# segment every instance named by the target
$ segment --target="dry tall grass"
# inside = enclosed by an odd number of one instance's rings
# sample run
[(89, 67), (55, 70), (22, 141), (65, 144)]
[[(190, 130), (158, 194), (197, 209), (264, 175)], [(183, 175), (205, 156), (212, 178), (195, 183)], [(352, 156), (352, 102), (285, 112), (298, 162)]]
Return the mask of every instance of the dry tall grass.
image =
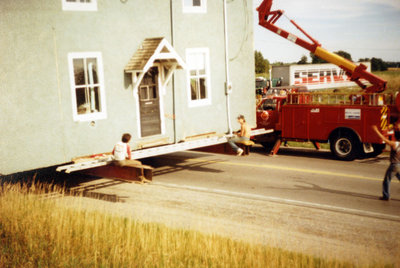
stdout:
[[(351, 267), (355, 265), (335, 260), (325, 260), (297, 253), (289, 252), (260, 245), (254, 245), (214, 235), (205, 235), (194, 231), (168, 228), (160, 224), (142, 223), (128, 218), (114, 217), (109, 214), (96, 212), (89, 212), (81, 208), (73, 209), (68, 209), (60, 202), (65, 197), (62, 190), (42, 185), (27, 186), (4, 184), (0, 189), (0, 267)], [(58, 191), (57, 198), (49, 198), (43, 193)]]
[(390, 92), (396, 92), (400, 91), (400, 70), (396, 69), (397, 70), (392, 70), (381, 72), (375, 72), (376, 75), (387, 81), (387, 90)]

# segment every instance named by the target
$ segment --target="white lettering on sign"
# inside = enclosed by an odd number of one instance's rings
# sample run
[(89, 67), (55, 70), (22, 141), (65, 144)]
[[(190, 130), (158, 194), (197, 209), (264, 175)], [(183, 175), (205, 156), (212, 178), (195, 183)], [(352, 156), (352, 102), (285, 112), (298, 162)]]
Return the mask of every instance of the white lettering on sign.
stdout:
[(320, 109), (318, 108), (313, 108), (315, 109), (311, 109), (311, 113), (319, 113), (320, 111)]
[(295, 75), (294, 84), (296, 85), (303, 84), (307, 82), (308, 73), (307, 70), (297, 70), (294, 75)]
[(361, 118), (361, 109), (345, 109), (345, 119), (348, 120), (346, 119), (353, 120), (360, 120)]
[(313, 85), (333, 83), (339, 83), (348, 82), (350, 78), (348, 78), (343, 70), (339, 68), (324, 68), (320, 69), (299, 70), (295, 70), (294, 75), (294, 85)]

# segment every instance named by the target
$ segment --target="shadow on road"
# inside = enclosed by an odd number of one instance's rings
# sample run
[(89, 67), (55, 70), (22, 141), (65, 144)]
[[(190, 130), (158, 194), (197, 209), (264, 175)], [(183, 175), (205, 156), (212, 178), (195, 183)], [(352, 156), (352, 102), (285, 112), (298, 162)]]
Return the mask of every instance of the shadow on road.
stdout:
[[(313, 183), (306, 182), (298, 180), (297, 182), (304, 184), (302, 185), (294, 185), (294, 188), (287, 188), (271, 187), (269, 188), (279, 189), (287, 191), (308, 191), (326, 193), (348, 196), (378, 201), (382, 202), (384, 202), (379, 200), (379, 196), (377, 195), (371, 195), (353, 192), (352, 191), (334, 190), (336, 189), (325, 188)], [(391, 201), (400, 202), (400, 200), (398, 199), (393, 199), (392, 197)]]
[[(303, 157), (317, 159), (329, 160), (338, 161), (342, 161), (335, 158), (330, 151), (325, 149), (319, 150), (312, 148), (291, 147), (287, 147), (281, 146), (277, 154), (277, 155), (288, 156), (299, 157)], [(353, 160), (362, 163), (371, 164), (375, 163), (387, 161), (390, 159), (387, 153), (384, 153), (376, 157), (366, 158), (360, 158)], [(251, 152), (257, 154), (266, 155), (270, 154), (260, 145), (256, 145), (252, 147)]]
[[(277, 154), (277, 155), (292, 156), (298, 157), (298, 156), (310, 158), (315, 158), (327, 160), (333, 160), (337, 161), (331, 153), (330, 151), (324, 150), (318, 150), (311, 148), (289, 147), (287, 147), (281, 146)], [(264, 155), (268, 155), (269, 153), (261, 146), (256, 145), (252, 147), (251, 152)]]
[(387, 155), (383, 154), (376, 157), (371, 158), (367, 158), (358, 160), (360, 163), (371, 164), (382, 162), (385, 162), (385, 160), (388, 166), (389, 164), (389, 155)]
[(306, 184), (310, 185), (309, 186), (299, 185), (293, 185), (295, 186), (297, 190), (308, 191), (315, 191), (319, 192), (335, 194), (349, 196), (356, 197), (373, 200), (378, 200), (378, 197), (374, 195), (370, 195), (348, 191), (344, 191), (331, 189), (322, 187), (316, 184), (304, 182), (301, 183)]
[(185, 170), (190, 171), (208, 173), (220, 173), (224, 171), (208, 167), (207, 166), (217, 161), (223, 161), (219, 159), (214, 159), (211, 161), (203, 160), (198, 162), (188, 161), (188, 159), (196, 159), (201, 158), (207, 156), (206, 154), (195, 153), (189, 152), (191, 153), (180, 153), (174, 154), (155, 157), (153, 158), (143, 159), (143, 163), (151, 166), (155, 168), (153, 175), (155, 176), (167, 174), (181, 171)]

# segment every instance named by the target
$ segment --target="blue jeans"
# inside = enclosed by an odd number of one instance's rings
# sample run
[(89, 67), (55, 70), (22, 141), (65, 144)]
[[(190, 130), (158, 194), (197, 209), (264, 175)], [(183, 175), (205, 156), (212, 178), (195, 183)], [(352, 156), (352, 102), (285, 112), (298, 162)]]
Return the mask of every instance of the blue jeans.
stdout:
[(228, 142), (229, 144), (236, 153), (238, 152), (239, 148), (235, 143), (235, 142), (246, 141), (244, 140), (249, 140), (249, 138), (247, 137), (241, 137), (235, 136), (237, 137), (233, 137), (228, 140)]
[(390, 184), (391, 180), (394, 175), (400, 180), (400, 162), (399, 164), (395, 164), (391, 163), (386, 171), (383, 183), (383, 191), (382, 191), (384, 199), (385, 198), (389, 198), (390, 196), (389, 191), (390, 193)]

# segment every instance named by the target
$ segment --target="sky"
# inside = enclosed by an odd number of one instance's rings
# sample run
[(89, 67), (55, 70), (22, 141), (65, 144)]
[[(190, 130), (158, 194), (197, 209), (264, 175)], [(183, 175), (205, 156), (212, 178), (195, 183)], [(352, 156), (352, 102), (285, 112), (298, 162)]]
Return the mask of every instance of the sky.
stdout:
[[(353, 61), (357, 61), (361, 58), (380, 58), (386, 61), (400, 61), (400, 0), (275, 0), (272, 5), (272, 10), (284, 10), (286, 16), (293, 20), (314, 38), (326, 49), (332, 52), (342, 50), (351, 54)], [(304, 49), (258, 25), (258, 14), (255, 10), (254, 17), (254, 29), (255, 49), (262, 52), (263, 56), (271, 62), (297, 62), (304, 54), (309, 58), (309, 51)], [(283, 16), (278, 21), (276, 25), (300, 37), (304, 36)], [(253, 0), (253, 6), (254, 10), (261, 4), (262, 0)]]

